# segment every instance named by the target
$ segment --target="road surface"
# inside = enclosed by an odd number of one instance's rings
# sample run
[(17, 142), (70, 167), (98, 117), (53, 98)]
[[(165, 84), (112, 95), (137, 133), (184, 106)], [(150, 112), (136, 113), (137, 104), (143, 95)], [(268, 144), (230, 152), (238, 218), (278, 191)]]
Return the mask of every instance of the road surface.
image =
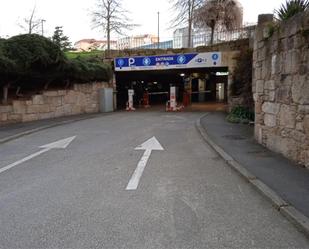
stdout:
[[(65, 248), (148, 249), (191, 249), (216, 248), (309, 248), (309, 243), (305, 236), (301, 233), (273, 208), (269, 202), (257, 192), (225, 163), (201, 138), (195, 127), (195, 121), (203, 114), (199, 113), (181, 113), (171, 114), (163, 112), (128, 113), (120, 112), (112, 115), (99, 117), (49, 129), (0, 145), (0, 170), (9, 165), (14, 166), (0, 173), (0, 248), (14, 249), (19, 248), (40, 249)], [(69, 137), (70, 142), (62, 148), (43, 146)], [(157, 150), (146, 151), (150, 143), (142, 145), (154, 137), (158, 141)], [(138, 181), (132, 180), (138, 187), (128, 188), (130, 180), (134, 178), (134, 171), (137, 171)]]

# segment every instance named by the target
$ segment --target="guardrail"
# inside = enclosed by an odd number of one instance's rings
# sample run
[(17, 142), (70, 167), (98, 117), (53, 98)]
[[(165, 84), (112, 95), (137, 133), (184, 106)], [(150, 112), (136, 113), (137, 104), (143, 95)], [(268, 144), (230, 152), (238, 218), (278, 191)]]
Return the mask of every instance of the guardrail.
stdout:
[[(141, 38), (128, 37), (123, 39), (120, 39), (117, 46), (117, 50), (129, 50), (152, 49), (167, 49), (188, 48), (188, 35), (174, 35), (174, 37), (165, 38), (161, 38), (162, 42), (157, 43), (148, 41)], [(232, 41), (249, 38), (253, 38), (256, 25), (252, 25), (228, 31), (218, 31), (214, 33), (213, 44), (217, 44)], [(206, 46), (211, 45), (211, 32), (207, 31), (208, 32), (201, 32), (192, 35), (191, 39), (191, 43), (193, 48), (200, 46)]]

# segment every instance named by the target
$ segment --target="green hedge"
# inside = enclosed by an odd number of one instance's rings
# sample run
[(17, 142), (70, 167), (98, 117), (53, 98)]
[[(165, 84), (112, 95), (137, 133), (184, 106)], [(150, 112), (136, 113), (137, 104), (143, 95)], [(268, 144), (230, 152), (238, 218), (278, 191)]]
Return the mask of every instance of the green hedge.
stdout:
[(75, 83), (85, 83), (93, 81), (109, 81), (112, 75), (112, 71), (111, 66), (104, 64), (100, 58), (68, 58), (60, 49), (60, 48), (49, 39), (36, 34), (25, 35), (20, 35), (7, 39), (0, 39), (0, 87), (8, 86), (11, 87), (20, 87), (25, 91), (29, 89), (41, 89), (47, 85), (57, 84), (58, 87), (67, 86), (68, 82)]
[(108, 81), (112, 76), (112, 69), (110, 65), (102, 63), (97, 59), (93, 59), (75, 58), (77, 59), (72, 59), (68, 61), (66, 70), (66, 74), (69, 76), (67, 77), (77, 83), (81, 83), (95, 81)]

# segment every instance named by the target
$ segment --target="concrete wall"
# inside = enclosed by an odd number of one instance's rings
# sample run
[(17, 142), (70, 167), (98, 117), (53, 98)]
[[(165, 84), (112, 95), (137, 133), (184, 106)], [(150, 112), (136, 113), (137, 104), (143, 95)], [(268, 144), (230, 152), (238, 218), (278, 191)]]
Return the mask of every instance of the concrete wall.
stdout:
[(30, 100), (14, 100), (11, 105), (0, 105), (0, 125), (11, 123), (25, 122), (65, 116), (99, 112), (99, 89), (107, 87), (107, 83), (92, 83), (88, 84), (75, 84), (71, 90), (65, 90), (45, 91), (41, 94), (32, 96)]
[(255, 102), (256, 120), (255, 134), (256, 138), (260, 143), (274, 151), (281, 153), (290, 159), (309, 168), (309, 44), (309, 12), (307, 12), (296, 16), (290, 20), (282, 23), (277, 27), (271, 29), (269, 23), (265, 22), (259, 24), (256, 30), (256, 38), (254, 44), (254, 71), (253, 90)]

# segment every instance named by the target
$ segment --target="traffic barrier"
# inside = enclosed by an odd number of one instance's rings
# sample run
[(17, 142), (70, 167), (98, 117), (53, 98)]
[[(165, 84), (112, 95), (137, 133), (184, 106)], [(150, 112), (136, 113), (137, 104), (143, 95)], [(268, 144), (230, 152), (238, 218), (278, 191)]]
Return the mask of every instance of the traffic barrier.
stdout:
[(149, 93), (148, 92), (144, 92), (143, 97), (143, 102), (142, 100), (143, 104), (144, 109), (145, 108), (149, 108), (150, 107), (149, 102)]
[(166, 112), (176, 112), (183, 111), (184, 109), (184, 105), (176, 106), (175, 108), (171, 108), (170, 103), (170, 101), (167, 101), (166, 104)]

